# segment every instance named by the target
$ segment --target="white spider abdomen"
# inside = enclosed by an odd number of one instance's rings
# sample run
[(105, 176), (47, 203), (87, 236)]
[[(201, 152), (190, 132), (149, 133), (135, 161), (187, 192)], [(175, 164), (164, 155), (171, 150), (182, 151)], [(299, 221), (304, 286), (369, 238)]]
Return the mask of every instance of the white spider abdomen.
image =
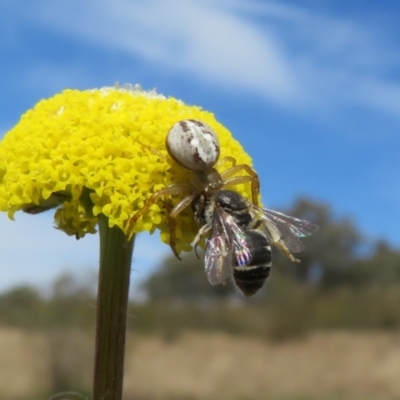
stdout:
[(210, 126), (200, 121), (191, 119), (189, 120), (182, 120), (174, 124), (168, 133), (166, 140), (166, 145), (168, 152), (173, 159), (182, 166), (190, 170), (195, 171), (207, 170), (213, 167), (218, 160), (220, 152), (220, 148), (218, 139), (215, 133)]

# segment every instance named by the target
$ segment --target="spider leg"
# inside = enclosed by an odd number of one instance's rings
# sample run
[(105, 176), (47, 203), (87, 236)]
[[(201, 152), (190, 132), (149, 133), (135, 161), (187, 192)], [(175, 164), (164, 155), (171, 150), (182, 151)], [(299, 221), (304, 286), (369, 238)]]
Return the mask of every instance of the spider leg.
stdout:
[(218, 169), (222, 167), (221, 166), (228, 162), (230, 162), (232, 165), (232, 167), (236, 166), (236, 159), (234, 157), (230, 156), (226, 156), (218, 161), (214, 166), (214, 168)]
[(186, 195), (190, 190), (187, 184), (173, 184), (157, 192), (156, 192), (148, 199), (144, 205), (128, 222), (127, 235), (128, 239), (132, 238), (133, 232), (133, 228), (136, 223), (140, 217), (142, 217), (157, 200), (162, 197), (177, 195)]
[[(258, 205), (258, 199), (260, 192), (260, 184), (258, 175), (249, 165), (243, 164), (235, 165), (228, 169), (220, 173), (221, 176), (224, 181), (224, 186), (231, 185), (236, 185), (241, 183), (250, 182), (251, 184), (252, 198), (253, 204)], [(237, 172), (245, 171), (249, 175), (245, 176), (241, 176), (233, 177)]]
[(172, 166), (175, 165), (175, 162), (169, 157), (161, 153), (160, 151), (153, 147), (143, 143), (138, 140), (137, 139), (137, 143), (138, 143), (145, 149), (149, 151), (155, 155), (159, 157), (159, 158), (167, 163)]
[(198, 194), (197, 192), (186, 195), (172, 210), (169, 215), (169, 222), (170, 238), (169, 243), (172, 250), (175, 256), (180, 260), (182, 259), (178, 254), (175, 247), (176, 243), (176, 218), (183, 210), (189, 206)]

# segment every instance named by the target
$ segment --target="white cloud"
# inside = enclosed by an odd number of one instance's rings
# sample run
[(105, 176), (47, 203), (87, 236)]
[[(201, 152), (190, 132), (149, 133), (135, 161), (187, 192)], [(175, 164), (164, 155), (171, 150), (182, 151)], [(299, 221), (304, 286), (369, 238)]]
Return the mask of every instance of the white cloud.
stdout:
[(71, 0), (67, 2), (42, 2), (31, 10), (25, 13), (40, 26), (46, 26), (80, 40), (89, 42), (115, 50), (119, 49), (150, 61), (186, 74), (192, 74), (213, 84), (228, 86), (235, 90), (246, 89), (274, 98), (278, 102), (291, 102), (300, 90), (292, 76), (291, 70), (281, 55), (272, 33), (266, 36), (249, 21), (244, 20), (226, 8), (218, 8), (211, 2), (202, 2), (191, 0), (172, 0), (167, 2), (160, 0), (152, 0), (145, 2), (123, 0), (115, 1), (103, 1), (100, 8), (97, 2), (81, 2)]
[(395, 83), (397, 84), (387, 82), (379, 81), (372, 79), (368, 79), (360, 85), (358, 95), (358, 100), (374, 108), (388, 113), (393, 115), (400, 116), (400, 83)]
[[(390, 71), (398, 70), (400, 62), (400, 52), (393, 42), (390, 32), (385, 30), (385, 26), (376, 22), (372, 15), (367, 22), (346, 17), (337, 17), (317, 13), (295, 6), (288, 6), (272, 2), (255, 3), (236, 0), (236, 7), (249, 10), (255, 15), (264, 15), (263, 24), (269, 27), (264, 33), (268, 36), (271, 30), (280, 41), (279, 51), (286, 65), (290, 65), (294, 79), (303, 90), (298, 96), (306, 109), (313, 108), (315, 115), (319, 112), (336, 114), (338, 110), (347, 108), (354, 105), (367, 107), (372, 110), (383, 111), (396, 117), (400, 117), (400, 109), (397, 105), (400, 94), (400, 86), (390, 76)], [(307, 98), (303, 95), (307, 91)]]
[[(149, 0), (145, 2), (132, 0), (105, 0), (100, 3), (88, 0), (83, 2), (76, 0), (62, 1), (45, 0), (13, 10), (19, 18), (53, 30), (72, 38), (114, 51), (119, 50), (162, 68), (236, 92), (242, 90), (262, 96), (272, 102), (315, 117), (338, 116), (342, 110), (354, 105), (384, 112), (400, 118), (400, 108), (395, 105), (400, 93), (400, 88), (392, 83), (387, 72), (398, 69), (400, 61), (400, 54), (393, 44), (390, 31), (385, 32), (385, 26), (371, 16), (369, 21), (318, 13), (304, 7), (290, 5), (282, 2), (242, 0)], [(79, 72), (79, 65), (71, 67)]]

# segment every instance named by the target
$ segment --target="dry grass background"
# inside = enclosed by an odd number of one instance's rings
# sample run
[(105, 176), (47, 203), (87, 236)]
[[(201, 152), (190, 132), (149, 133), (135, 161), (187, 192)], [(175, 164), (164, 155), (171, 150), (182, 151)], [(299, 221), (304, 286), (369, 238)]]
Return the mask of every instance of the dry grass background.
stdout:
[[(172, 340), (167, 340), (153, 336), (145, 337), (129, 336), (126, 363), (125, 400), (161, 400), (169, 399), (202, 400), (297, 399), (358, 399), (400, 399), (400, 334), (376, 332), (332, 332), (327, 333), (314, 333), (304, 338), (278, 343), (262, 341), (257, 339), (214, 333), (186, 333)], [(54, 381), (61, 382), (75, 381), (75, 386), (62, 388), (66, 390), (90, 388), (90, 381), (93, 343), (89, 335), (75, 331), (57, 331), (48, 335), (28, 333), (13, 329), (1, 329), (0, 334), (0, 400), (45, 399), (55, 390)]]

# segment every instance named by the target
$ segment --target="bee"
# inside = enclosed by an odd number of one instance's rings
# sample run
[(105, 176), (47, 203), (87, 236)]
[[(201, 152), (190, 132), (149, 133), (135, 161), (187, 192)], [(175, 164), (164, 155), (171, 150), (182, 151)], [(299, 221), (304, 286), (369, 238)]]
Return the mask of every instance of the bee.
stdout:
[[(182, 198), (172, 210), (169, 215), (170, 246), (176, 257), (181, 260), (175, 248), (176, 236), (175, 229), (177, 216), (185, 209), (191, 205), (193, 201), (201, 195), (208, 199), (225, 187), (250, 182), (252, 194), (252, 201), (257, 204), (260, 186), (258, 175), (249, 165), (243, 164), (237, 165), (234, 157), (225, 157), (219, 160), (220, 148), (218, 138), (212, 128), (204, 122), (192, 119), (177, 121), (169, 131), (166, 138), (166, 148), (171, 159), (183, 168), (191, 172), (189, 180), (185, 182), (177, 182), (156, 192), (148, 199), (144, 205), (128, 222), (128, 236), (136, 222), (159, 198), (170, 196), (182, 196)], [(142, 144), (150, 151), (169, 162), (167, 158), (155, 149)], [(225, 163), (231, 163), (230, 167), (219, 173), (216, 168)], [(243, 172), (247, 175), (236, 175)]]
[(201, 227), (194, 241), (195, 253), (202, 237), (209, 234), (206, 246), (204, 259), (206, 275), (211, 284), (225, 284), (226, 279), (232, 277), (234, 283), (244, 296), (251, 296), (263, 287), (270, 273), (272, 265), (272, 244), (280, 250), (293, 262), (300, 262), (292, 254), (303, 250), (304, 246), (299, 238), (308, 236), (315, 232), (317, 226), (308, 221), (292, 217), (279, 212), (258, 207), (236, 192), (231, 190), (219, 190), (211, 196), (200, 195), (192, 203), (195, 219)]

